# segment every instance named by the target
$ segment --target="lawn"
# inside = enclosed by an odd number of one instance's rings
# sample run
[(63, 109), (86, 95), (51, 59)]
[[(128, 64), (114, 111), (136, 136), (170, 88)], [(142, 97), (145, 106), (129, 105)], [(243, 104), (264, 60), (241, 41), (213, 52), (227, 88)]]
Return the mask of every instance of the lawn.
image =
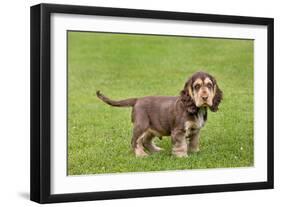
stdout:
[[(253, 114), (253, 40), (245, 40), (164, 36), (77, 32), (68, 32), (68, 175), (75, 175), (104, 173), (135, 172), (210, 168), (220, 168), (254, 166)], [(201, 131), (200, 152), (185, 158), (177, 158), (171, 155), (171, 142), (170, 137), (164, 137), (162, 141), (157, 139), (156, 144), (165, 150), (145, 158), (135, 158), (130, 145), (132, 133), (131, 108), (122, 108), (110, 107), (98, 99), (95, 94), (96, 90), (100, 90), (106, 95), (113, 99), (121, 99), (151, 95), (178, 95), (188, 77), (198, 70), (203, 70), (215, 76), (220, 87), (224, 93), (224, 98), (217, 113), (208, 112), (208, 120), (205, 126)]]

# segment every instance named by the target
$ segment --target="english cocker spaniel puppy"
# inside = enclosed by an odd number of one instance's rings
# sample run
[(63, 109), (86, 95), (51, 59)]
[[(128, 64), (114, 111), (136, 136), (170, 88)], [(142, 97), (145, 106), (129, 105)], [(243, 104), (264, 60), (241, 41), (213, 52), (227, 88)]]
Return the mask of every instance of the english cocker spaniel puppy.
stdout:
[(199, 152), (199, 134), (200, 130), (204, 125), (207, 120), (207, 108), (214, 112), (218, 111), (218, 106), (222, 99), (222, 93), (214, 77), (207, 73), (203, 72), (197, 72), (185, 83), (184, 88), (180, 93), (180, 96), (149, 96), (138, 98), (132, 98), (118, 101), (112, 100), (105, 96), (99, 91), (96, 93), (99, 99), (112, 106), (119, 107), (133, 107), (132, 113), (133, 133), (131, 144), (135, 154), (138, 157), (148, 156), (147, 151), (151, 153), (160, 151), (161, 150), (153, 141), (154, 137), (171, 136), (172, 144), (172, 154), (181, 157), (187, 156), (189, 152)]

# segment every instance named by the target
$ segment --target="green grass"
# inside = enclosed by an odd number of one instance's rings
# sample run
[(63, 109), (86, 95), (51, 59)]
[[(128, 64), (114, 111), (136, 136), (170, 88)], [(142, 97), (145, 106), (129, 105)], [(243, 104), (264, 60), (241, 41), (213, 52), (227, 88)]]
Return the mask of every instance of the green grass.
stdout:
[[(220, 168), (253, 166), (254, 159), (253, 152), (253, 40), (245, 40), (219, 39), (164, 36), (134, 35), (77, 32), (68, 32), (68, 174), (72, 175), (123, 172), (136, 172), (170, 170), (212, 168)], [(145, 158), (135, 158), (130, 145), (132, 129), (131, 117), (131, 108), (121, 108), (111, 107), (98, 100), (94, 92), (99, 89), (106, 95), (114, 99), (119, 99), (152, 95), (178, 95), (188, 77), (198, 70), (203, 70), (215, 76), (221, 89), (224, 93), (224, 98), (217, 113), (208, 112), (208, 121), (201, 131), (201, 151), (186, 158), (177, 158), (171, 155), (171, 143), (170, 136), (156, 142), (164, 151)]]

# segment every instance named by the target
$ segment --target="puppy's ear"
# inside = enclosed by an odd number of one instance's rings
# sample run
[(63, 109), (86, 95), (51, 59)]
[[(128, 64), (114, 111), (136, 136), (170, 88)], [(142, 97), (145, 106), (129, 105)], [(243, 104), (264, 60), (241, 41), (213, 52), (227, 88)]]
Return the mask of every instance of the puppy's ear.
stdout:
[(213, 104), (210, 108), (211, 111), (216, 112), (218, 109), (218, 107), (220, 103), (223, 98), (223, 92), (222, 92), (217, 84), (215, 78), (214, 80), (214, 89), (215, 95), (213, 99)]
[(198, 112), (198, 108), (196, 106), (194, 102), (193, 95), (192, 85), (192, 81), (190, 78), (185, 84), (184, 89), (180, 92), (181, 100), (186, 111), (192, 114), (196, 113)]

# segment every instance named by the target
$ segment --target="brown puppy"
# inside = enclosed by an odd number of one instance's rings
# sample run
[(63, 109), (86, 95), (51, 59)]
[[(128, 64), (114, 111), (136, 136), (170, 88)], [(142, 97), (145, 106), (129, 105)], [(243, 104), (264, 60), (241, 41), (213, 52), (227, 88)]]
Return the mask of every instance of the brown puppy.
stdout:
[(181, 91), (180, 96), (150, 96), (139, 98), (134, 98), (118, 101), (112, 100), (101, 94), (100, 91), (97, 91), (97, 96), (106, 103), (112, 106), (121, 107), (133, 107), (132, 114), (132, 121), (134, 125), (133, 131), (133, 135), (131, 144), (136, 156), (145, 156), (149, 155), (145, 152), (145, 148), (152, 153), (162, 150), (153, 143), (153, 138), (171, 135), (173, 148), (171, 153), (179, 157), (186, 157), (188, 152), (199, 152), (199, 133), (207, 119), (207, 107), (214, 112), (218, 110), (218, 106), (222, 99), (222, 93), (214, 77), (204, 72), (197, 72), (186, 82), (183, 90)]

